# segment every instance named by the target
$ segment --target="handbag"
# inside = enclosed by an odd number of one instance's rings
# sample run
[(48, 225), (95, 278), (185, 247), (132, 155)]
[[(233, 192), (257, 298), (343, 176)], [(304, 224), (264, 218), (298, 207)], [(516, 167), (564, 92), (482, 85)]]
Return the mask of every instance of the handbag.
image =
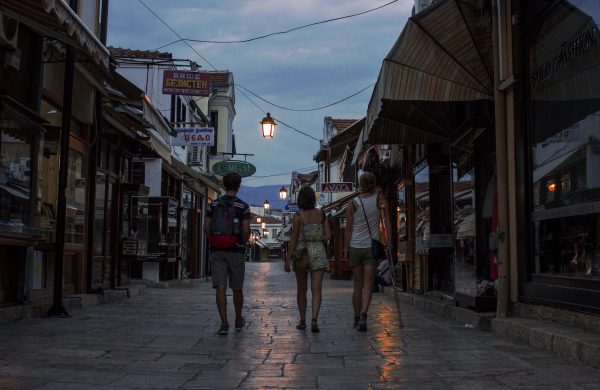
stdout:
[[(359, 196), (358, 198), (360, 202), (367, 225), (371, 239), (371, 250), (373, 257), (377, 260), (379, 260), (386, 257), (386, 248), (384, 244), (380, 241), (372, 237), (370, 226), (362, 201)], [(378, 196), (377, 199), (378, 201)]]

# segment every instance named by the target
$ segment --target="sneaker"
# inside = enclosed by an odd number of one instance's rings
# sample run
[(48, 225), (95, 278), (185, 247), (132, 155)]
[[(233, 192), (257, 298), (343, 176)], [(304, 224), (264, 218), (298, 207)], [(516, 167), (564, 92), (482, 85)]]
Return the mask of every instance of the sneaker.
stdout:
[(367, 330), (367, 314), (365, 313), (361, 313), (360, 318), (358, 321), (358, 329), (356, 330), (363, 332)]
[(221, 335), (228, 335), (229, 327), (229, 325), (221, 324), (220, 328), (219, 329), (216, 333), (216, 334)]
[(241, 317), (241, 320), (235, 322), (235, 329), (238, 333), (239, 332), (244, 328), (246, 322), (244, 317)]
[(353, 327), (354, 329), (358, 329), (358, 326), (360, 325), (358, 325), (360, 317), (355, 317), (354, 320)]

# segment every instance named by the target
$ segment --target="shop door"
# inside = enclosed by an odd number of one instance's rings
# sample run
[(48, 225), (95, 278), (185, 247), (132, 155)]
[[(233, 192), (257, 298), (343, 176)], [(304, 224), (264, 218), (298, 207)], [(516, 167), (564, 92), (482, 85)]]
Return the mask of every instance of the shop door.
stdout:
[[(13, 250), (7, 250), (8, 247), (3, 247), (0, 253), (0, 307), (4, 305), (8, 305), (16, 303), (17, 283), (17, 261), (20, 257), (13, 255), (15, 254)], [(19, 260), (24, 261), (24, 258)]]
[(115, 203), (117, 198), (116, 193), (116, 179), (102, 173), (98, 173), (96, 183), (96, 195), (94, 225), (94, 247), (93, 270), (93, 288), (111, 289), (115, 286), (116, 268), (116, 263), (113, 254), (114, 236), (116, 219), (115, 214), (118, 209)]

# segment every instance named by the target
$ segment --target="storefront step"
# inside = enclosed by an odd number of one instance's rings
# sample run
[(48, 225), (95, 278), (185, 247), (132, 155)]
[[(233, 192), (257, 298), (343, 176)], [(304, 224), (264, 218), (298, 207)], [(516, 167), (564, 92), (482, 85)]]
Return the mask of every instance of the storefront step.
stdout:
[(565, 358), (598, 368), (600, 368), (600, 334), (583, 330), (577, 327), (565, 325), (554, 322), (545, 321), (538, 319), (511, 317), (512, 318), (492, 319), (492, 332), (498, 336), (514, 339), (556, 354)]
[(453, 320), (461, 322), (466, 326), (470, 328), (476, 328), (482, 330), (491, 330), (491, 319), (495, 317), (495, 312), (480, 312), (457, 306), (455, 300), (447, 294), (440, 294), (422, 295), (403, 292), (398, 294), (401, 302), (415, 306), (428, 311), (436, 313)]

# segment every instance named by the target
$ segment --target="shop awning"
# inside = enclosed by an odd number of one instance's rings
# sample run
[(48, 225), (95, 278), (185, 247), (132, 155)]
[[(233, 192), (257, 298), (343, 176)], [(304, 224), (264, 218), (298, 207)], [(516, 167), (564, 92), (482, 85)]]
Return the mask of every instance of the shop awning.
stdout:
[(0, 11), (31, 27), (43, 35), (57, 39), (73, 46), (84, 52), (97, 64), (108, 73), (109, 68), (110, 54), (108, 50), (88, 28), (64, 0), (3, 0), (0, 4)]
[(410, 18), (395, 44), (384, 61), (368, 107), (365, 127), (368, 138), (373, 144), (406, 144), (439, 142), (451, 139), (456, 128), (464, 124), (464, 119), (493, 116), (493, 84), (492, 29), (491, 18), (488, 11), (482, 9), (482, 2), (478, 0), (442, 0), (435, 3), (425, 10)]

